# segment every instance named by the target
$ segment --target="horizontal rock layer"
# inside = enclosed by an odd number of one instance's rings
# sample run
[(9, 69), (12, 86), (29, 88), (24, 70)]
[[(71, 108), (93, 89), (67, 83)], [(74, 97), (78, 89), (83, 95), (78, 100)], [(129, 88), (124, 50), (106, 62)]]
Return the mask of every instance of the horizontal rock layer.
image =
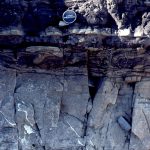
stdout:
[(1, 49), (0, 56), (1, 60), (0, 64), (4, 67), (16, 69), (19, 72), (41, 72), (50, 73), (52, 72), (64, 74), (88, 74), (84, 72), (86, 72), (90, 75), (100, 77), (100, 76), (117, 77), (124, 77), (127, 82), (131, 82), (139, 81), (141, 77), (150, 77), (150, 68), (149, 66), (150, 62), (149, 58), (150, 52), (149, 54), (149, 49), (145, 49), (140, 47), (136, 48), (116, 48), (118, 49), (112, 48), (97, 48), (89, 47), (87, 48), (71, 46), (66, 47), (42, 46), (31, 46), (26, 48), (18, 49), (17, 48), (13, 50), (9, 49)]

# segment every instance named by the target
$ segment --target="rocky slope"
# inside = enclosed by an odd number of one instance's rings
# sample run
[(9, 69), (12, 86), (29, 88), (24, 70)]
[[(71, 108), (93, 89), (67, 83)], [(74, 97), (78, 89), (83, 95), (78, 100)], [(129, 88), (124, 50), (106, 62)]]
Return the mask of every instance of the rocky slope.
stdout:
[[(150, 39), (150, 2), (137, 0), (86, 0), (33, 0), (4, 0), (0, 2), (0, 150), (150, 150)], [(70, 25), (66, 25), (62, 24), (62, 13), (68, 8), (73, 9), (77, 14), (77, 18), (76, 22)]]

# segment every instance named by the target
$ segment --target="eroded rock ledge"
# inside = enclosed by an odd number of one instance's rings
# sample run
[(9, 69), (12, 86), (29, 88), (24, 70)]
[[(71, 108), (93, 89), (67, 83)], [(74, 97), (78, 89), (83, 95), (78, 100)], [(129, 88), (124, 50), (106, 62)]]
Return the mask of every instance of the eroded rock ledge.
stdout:
[[(117, 1), (113, 0), (63, 1), (57, 1), (37, 0), (33, 1), (17, 0), (7, 1), (0, 2), (0, 16), (3, 21), (0, 21), (1, 32), (0, 33), (0, 150), (150, 150), (150, 145), (149, 141), (150, 137), (150, 92), (150, 44), (149, 33), (150, 29), (149, 1)], [(78, 19), (75, 24), (69, 26), (61, 27), (59, 25), (63, 11), (68, 7), (72, 7), (77, 13)]]

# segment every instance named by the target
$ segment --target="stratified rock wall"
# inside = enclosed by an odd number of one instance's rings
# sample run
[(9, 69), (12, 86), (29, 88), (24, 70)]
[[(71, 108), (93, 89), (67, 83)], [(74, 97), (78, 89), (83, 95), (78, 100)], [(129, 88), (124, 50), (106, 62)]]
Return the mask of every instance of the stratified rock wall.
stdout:
[[(4, 0), (0, 2), (0, 150), (150, 150), (150, 64), (150, 2), (147, 0), (143, 1), (137, 0), (64, 0)], [(67, 25), (62, 23), (62, 13), (69, 8), (73, 10), (77, 13), (77, 19), (74, 24)]]

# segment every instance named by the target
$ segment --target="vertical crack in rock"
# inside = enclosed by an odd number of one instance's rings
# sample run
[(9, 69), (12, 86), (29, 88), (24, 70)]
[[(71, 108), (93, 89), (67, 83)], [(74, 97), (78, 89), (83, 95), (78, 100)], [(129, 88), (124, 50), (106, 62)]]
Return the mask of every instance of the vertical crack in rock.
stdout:
[[(93, 100), (93, 104), (92, 109), (89, 114), (87, 118), (88, 121), (85, 135), (86, 143), (86, 148), (95, 150), (96, 149), (114, 149), (121, 150), (119, 149), (129, 150), (129, 145), (131, 133), (130, 130), (125, 130), (126, 123), (125, 122), (120, 124), (118, 124), (117, 120), (118, 118), (123, 116), (127, 121), (129, 126), (131, 127), (132, 119), (132, 109), (133, 105), (132, 105), (134, 89), (134, 83), (130, 84), (126, 83), (122, 80), (118, 79), (118, 81), (117, 82), (107, 78), (108, 79), (103, 79), (102, 83), (97, 92), (96, 95)], [(91, 125), (91, 116), (96, 117), (95, 123), (95, 127), (93, 124)], [(107, 88), (104, 87), (107, 85)], [(116, 87), (116, 91), (115, 93), (115, 89)], [(103, 98), (105, 98), (104, 102)], [(119, 139), (116, 137), (120, 137)]]
[[(101, 86), (98, 91), (97, 94), (94, 99), (93, 104), (93, 108), (90, 114), (88, 122), (89, 126), (96, 128), (99, 126), (101, 126), (100, 123), (101, 118), (102, 120), (103, 114), (109, 104), (115, 104), (116, 102), (117, 97), (118, 93), (118, 88), (113, 85), (113, 83), (110, 83), (112, 82), (108, 80), (110, 79), (104, 79), (104, 81), (103, 81)], [(101, 109), (98, 108), (100, 107)]]
[[(101, 129), (103, 129), (103, 124), (104, 122), (102, 121), (105, 114), (106, 113), (107, 115), (105, 117), (108, 115), (106, 109), (108, 109), (108, 105), (111, 104), (115, 104), (118, 95), (118, 91), (116, 86), (115, 85), (112, 81), (108, 79), (104, 79), (100, 87), (97, 92), (93, 102), (93, 106), (88, 118), (87, 127), (87, 131), (86, 135), (87, 141), (87, 146), (86, 144), (87, 149), (91, 148), (96, 149), (94, 148), (103, 147), (99, 145), (103, 144), (98, 142), (99, 139), (100, 141), (101, 135), (99, 134)], [(105, 125), (106, 129), (106, 135), (107, 137), (108, 128), (106, 128), (110, 125)]]
[(15, 109), (14, 104), (15, 106), (14, 97), (14, 91), (16, 83), (16, 71), (12, 70), (2, 70), (1, 68), (0, 73), (0, 77), (1, 75), (0, 82), (0, 95), (1, 99), (0, 104), (0, 141), (0, 147), (2, 150), (4, 149), (8, 149), (17, 150), (18, 148), (18, 137), (16, 124), (15, 119)]
[(150, 127), (149, 122), (145, 113), (143, 109), (142, 111), (143, 113), (148, 127), (149, 135), (150, 133)]
[(138, 150), (140, 149), (144, 150), (148, 150), (150, 147), (148, 140), (150, 135), (149, 132), (149, 97), (150, 97), (149, 90), (150, 89), (148, 80), (145, 78), (143, 78), (142, 81), (137, 83), (135, 87), (134, 98), (135, 99), (133, 111), (132, 131), (131, 136), (130, 144), (130, 148), (133, 148)]
[(13, 95), (14, 101), (14, 105), (15, 119), (17, 131), (18, 141), (18, 149), (16, 150), (20, 150), (21, 149), (19, 141), (19, 136), (18, 123), (16, 118), (17, 108), (15, 97), (15, 94), (18, 87), (17, 86), (17, 77), (18, 75), (16, 71), (16, 77), (15, 75), (16, 81)]
[[(39, 139), (38, 143), (39, 142), (38, 144), (42, 146), (40, 147), (44, 148), (42, 149), (45, 150), (45, 147), (42, 143), (42, 138), (40, 130), (37, 123), (36, 122), (36, 121), (35, 122), (35, 128), (37, 132)], [(34, 113), (35, 114), (35, 110), (34, 105), (31, 104), (33, 108)], [(34, 115), (34, 121), (35, 119), (36, 120), (35, 115)], [(34, 147), (36, 146), (35, 144)]]
[(60, 107), (62, 91), (63, 91), (62, 86), (57, 80), (54, 75), (42, 75), (34, 74), (30, 73), (32, 74), (19, 74), (17, 78), (17, 85), (21, 85), (16, 91), (15, 95), (17, 106), (17, 115), (16, 113), (17, 119), (19, 132), (20, 142), (22, 149), (41, 148), (46, 145), (48, 144), (46, 140), (50, 140), (45, 137), (49, 136), (49, 129), (58, 127), (57, 126), (57, 125), (59, 118)]

